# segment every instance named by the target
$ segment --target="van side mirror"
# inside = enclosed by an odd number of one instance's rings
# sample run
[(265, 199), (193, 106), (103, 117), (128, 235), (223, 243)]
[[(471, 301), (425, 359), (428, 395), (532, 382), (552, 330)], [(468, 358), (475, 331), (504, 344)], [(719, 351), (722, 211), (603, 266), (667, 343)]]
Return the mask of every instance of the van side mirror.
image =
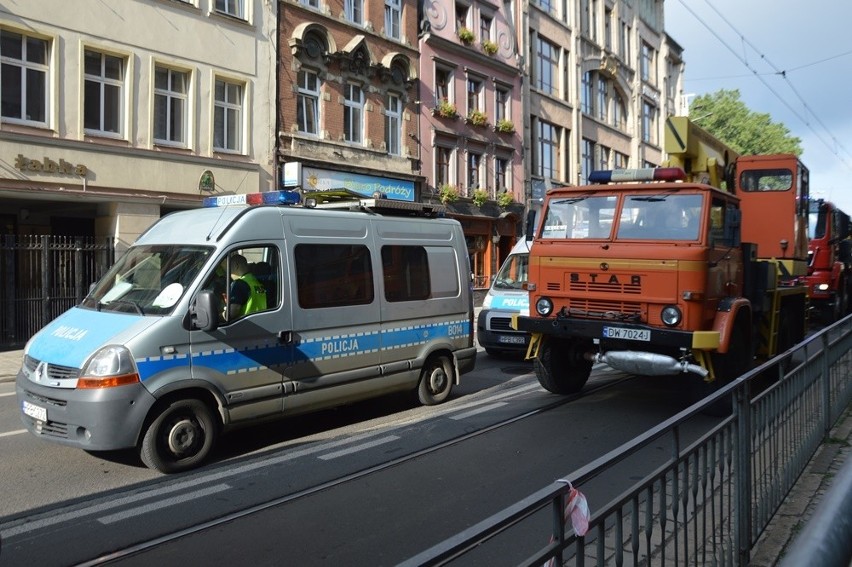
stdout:
[(193, 303), (190, 307), (187, 320), (189, 330), (201, 330), (207, 332), (215, 331), (218, 327), (218, 315), (216, 307), (217, 303), (213, 290), (202, 290), (197, 295)]

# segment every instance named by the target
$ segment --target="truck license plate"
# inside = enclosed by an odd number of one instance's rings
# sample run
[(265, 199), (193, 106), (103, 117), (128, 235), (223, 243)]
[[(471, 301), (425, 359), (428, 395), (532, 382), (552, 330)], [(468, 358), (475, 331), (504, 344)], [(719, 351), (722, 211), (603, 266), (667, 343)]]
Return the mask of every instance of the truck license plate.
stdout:
[(640, 341), (650, 341), (650, 330), (645, 330), (633, 329), (617, 327), (603, 327), (603, 337), (612, 339), (616, 339)]
[(523, 336), (502, 335), (498, 337), (498, 343), (509, 344), (525, 344), (525, 337)]
[(23, 413), (39, 421), (43, 422), (47, 422), (47, 412), (46, 408), (41, 407), (23, 400), (22, 405)]

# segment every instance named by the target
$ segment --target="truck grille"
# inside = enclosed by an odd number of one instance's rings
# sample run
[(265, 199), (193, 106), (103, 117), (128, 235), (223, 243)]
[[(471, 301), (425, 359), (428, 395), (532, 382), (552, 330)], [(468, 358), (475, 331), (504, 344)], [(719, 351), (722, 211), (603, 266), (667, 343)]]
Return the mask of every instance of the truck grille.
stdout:
[(595, 300), (577, 299), (571, 299), (568, 303), (568, 307), (571, 311), (572, 315), (584, 318), (599, 318), (605, 314), (632, 315), (641, 315), (642, 311), (642, 304), (637, 302), (626, 302)]
[(637, 295), (642, 293), (641, 285), (604, 282), (570, 282), (569, 287), (570, 291), (575, 292), (621, 293), (619, 294)]

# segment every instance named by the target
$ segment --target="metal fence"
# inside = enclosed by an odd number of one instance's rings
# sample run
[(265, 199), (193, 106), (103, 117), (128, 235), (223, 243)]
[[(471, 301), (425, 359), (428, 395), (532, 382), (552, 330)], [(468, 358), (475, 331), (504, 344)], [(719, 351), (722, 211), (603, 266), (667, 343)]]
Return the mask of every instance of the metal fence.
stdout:
[[(703, 402), (693, 406), (568, 476), (565, 482), (557, 482), (401, 564), (407, 566), (482, 563), (476, 556), (497, 547), (500, 564), (541, 565), (748, 565), (750, 551), (819, 446), (852, 399), (852, 316), (814, 335), (790, 351), (747, 374)], [(642, 478), (628, 486), (606, 505), (594, 507), (587, 534), (578, 537), (563, 514), (570, 483), (580, 490), (592, 489), (606, 471), (611, 478), (619, 467), (632, 470), (622, 478)], [(732, 398), (733, 413), (687, 443), (693, 423), (709, 405), (723, 397)], [(521, 560), (510, 559), (505, 550), (522, 548)], [(669, 455), (655, 459), (647, 455), (659, 454), (661, 446), (669, 447)]]
[(101, 277), (113, 262), (114, 258), (113, 238), (50, 236), (24, 236), (4, 235), (0, 244), (0, 331), (0, 349), (20, 348), (39, 329), (66, 310), (82, 301), (88, 290), (89, 285)]

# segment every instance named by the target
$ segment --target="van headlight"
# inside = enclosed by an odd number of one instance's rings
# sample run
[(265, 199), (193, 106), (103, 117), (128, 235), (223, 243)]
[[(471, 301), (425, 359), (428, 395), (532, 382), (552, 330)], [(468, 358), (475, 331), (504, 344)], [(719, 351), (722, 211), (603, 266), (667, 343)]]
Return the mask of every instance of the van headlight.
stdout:
[(661, 313), (661, 318), (663, 323), (669, 327), (673, 327), (677, 325), (681, 322), (682, 317), (682, 313), (678, 307), (673, 305), (669, 305), (664, 307)]
[(537, 300), (535, 305), (537, 313), (541, 316), (546, 317), (550, 315), (553, 311), (553, 303), (550, 299), (546, 297), (542, 297)]
[(129, 350), (124, 346), (112, 345), (103, 348), (93, 355), (84, 369), (77, 383), (77, 389), (84, 389), (107, 388), (140, 382), (138, 370)]

